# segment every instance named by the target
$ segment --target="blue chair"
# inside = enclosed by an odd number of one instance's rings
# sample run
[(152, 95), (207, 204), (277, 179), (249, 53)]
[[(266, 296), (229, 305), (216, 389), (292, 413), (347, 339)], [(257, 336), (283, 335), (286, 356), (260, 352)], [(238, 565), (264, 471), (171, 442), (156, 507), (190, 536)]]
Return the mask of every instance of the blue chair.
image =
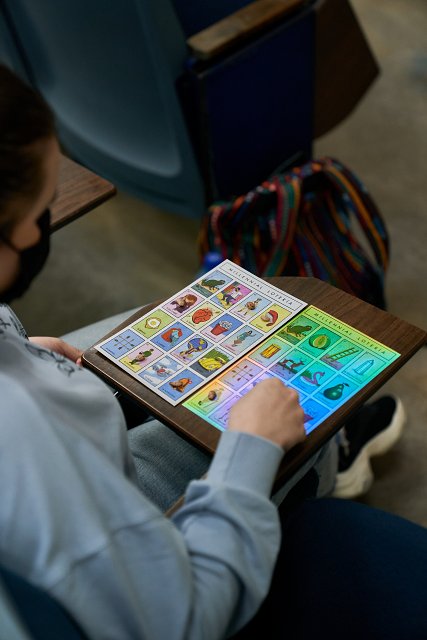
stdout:
[[(339, 16), (349, 0), (317, 0), (256, 1), (240, 0), (199, 2), (179, 0), (126, 0), (125, 4), (110, 0), (61, 0), (2, 0), (0, 7), (0, 57), (41, 91), (56, 113), (60, 140), (69, 156), (116, 184), (118, 188), (173, 212), (200, 218), (209, 203), (248, 191), (281, 166), (308, 159), (316, 132), (316, 93), (320, 72), (318, 52), (324, 49), (325, 36), (319, 37), (325, 6), (333, 5), (333, 13)], [(212, 48), (208, 55), (197, 44), (226, 33), (233, 33), (219, 49)], [(371, 57), (370, 77), (358, 88), (357, 102), (376, 74)], [(334, 87), (340, 80), (334, 77)]]

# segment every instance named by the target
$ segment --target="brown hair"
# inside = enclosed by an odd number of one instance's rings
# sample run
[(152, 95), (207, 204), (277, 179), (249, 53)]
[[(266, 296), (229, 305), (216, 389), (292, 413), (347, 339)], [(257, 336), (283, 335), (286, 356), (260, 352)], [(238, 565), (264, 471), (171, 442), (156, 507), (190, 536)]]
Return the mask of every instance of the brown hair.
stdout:
[(36, 143), (55, 135), (54, 115), (50, 107), (39, 93), (27, 85), (10, 70), (5, 66), (0, 64), (0, 233), (6, 236), (19, 218), (16, 212), (11, 212), (10, 207), (11, 203), (16, 197), (27, 198), (32, 198), (36, 196), (42, 182), (42, 170), (40, 153)]

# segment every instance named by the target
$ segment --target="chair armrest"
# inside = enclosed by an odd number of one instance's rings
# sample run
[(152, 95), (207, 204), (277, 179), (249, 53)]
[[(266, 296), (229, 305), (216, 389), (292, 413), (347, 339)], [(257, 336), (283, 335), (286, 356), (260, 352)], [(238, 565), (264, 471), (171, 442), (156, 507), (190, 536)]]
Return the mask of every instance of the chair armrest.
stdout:
[(209, 60), (251, 36), (255, 33), (268, 27), (307, 3), (307, 0), (256, 0), (248, 5), (189, 38), (187, 43), (194, 56), (200, 60)]

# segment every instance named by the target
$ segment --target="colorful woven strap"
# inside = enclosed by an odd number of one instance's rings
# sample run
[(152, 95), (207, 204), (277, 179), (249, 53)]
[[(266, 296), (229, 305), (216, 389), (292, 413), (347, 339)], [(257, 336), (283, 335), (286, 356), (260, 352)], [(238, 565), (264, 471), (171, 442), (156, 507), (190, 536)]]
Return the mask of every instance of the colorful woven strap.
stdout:
[[(288, 275), (315, 276), (366, 299), (366, 288), (376, 284), (381, 289), (389, 258), (389, 243), (386, 227), (378, 209), (364, 186), (351, 170), (333, 158), (327, 157), (294, 168), (286, 173), (274, 176), (248, 193), (228, 202), (220, 202), (211, 206), (202, 224), (199, 246), (201, 257), (209, 251), (216, 251), (224, 258), (228, 258), (252, 272), (262, 276)], [(372, 259), (359, 240), (363, 236), (372, 253)]]

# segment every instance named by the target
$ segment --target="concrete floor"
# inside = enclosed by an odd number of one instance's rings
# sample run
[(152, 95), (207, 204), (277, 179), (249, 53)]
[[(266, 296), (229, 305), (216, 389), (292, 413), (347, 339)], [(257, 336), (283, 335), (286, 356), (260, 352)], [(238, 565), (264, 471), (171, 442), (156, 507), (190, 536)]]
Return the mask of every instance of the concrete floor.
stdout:
[[(427, 329), (426, 261), (427, 219), (425, 208), (427, 152), (427, 3), (422, 0), (353, 0), (353, 5), (381, 68), (380, 77), (351, 115), (333, 131), (316, 142), (315, 156), (332, 155), (351, 167), (364, 182), (385, 217), (391, 237), (392, 259), (387, 281), (389, 311), (414, 324)], [(192, 280), (197, 268), (196, 242), (199, 224), (156, 209), (120, 192), (116, 197), (54, 235), (52, 253), (46, 269), (23, 299), (13, 306), (32, 335), (59, 335), (112, 314), (168, 296)], [(402, 515), (427, 527), (427, 511), (425, 500), (427, 492), (427, 349), (423, 348), (380, 392), (398, 393), (407, 409), (408, 420), (402, 440), (390, 453), (374, 462), (376, 483), (362, 501)]]

